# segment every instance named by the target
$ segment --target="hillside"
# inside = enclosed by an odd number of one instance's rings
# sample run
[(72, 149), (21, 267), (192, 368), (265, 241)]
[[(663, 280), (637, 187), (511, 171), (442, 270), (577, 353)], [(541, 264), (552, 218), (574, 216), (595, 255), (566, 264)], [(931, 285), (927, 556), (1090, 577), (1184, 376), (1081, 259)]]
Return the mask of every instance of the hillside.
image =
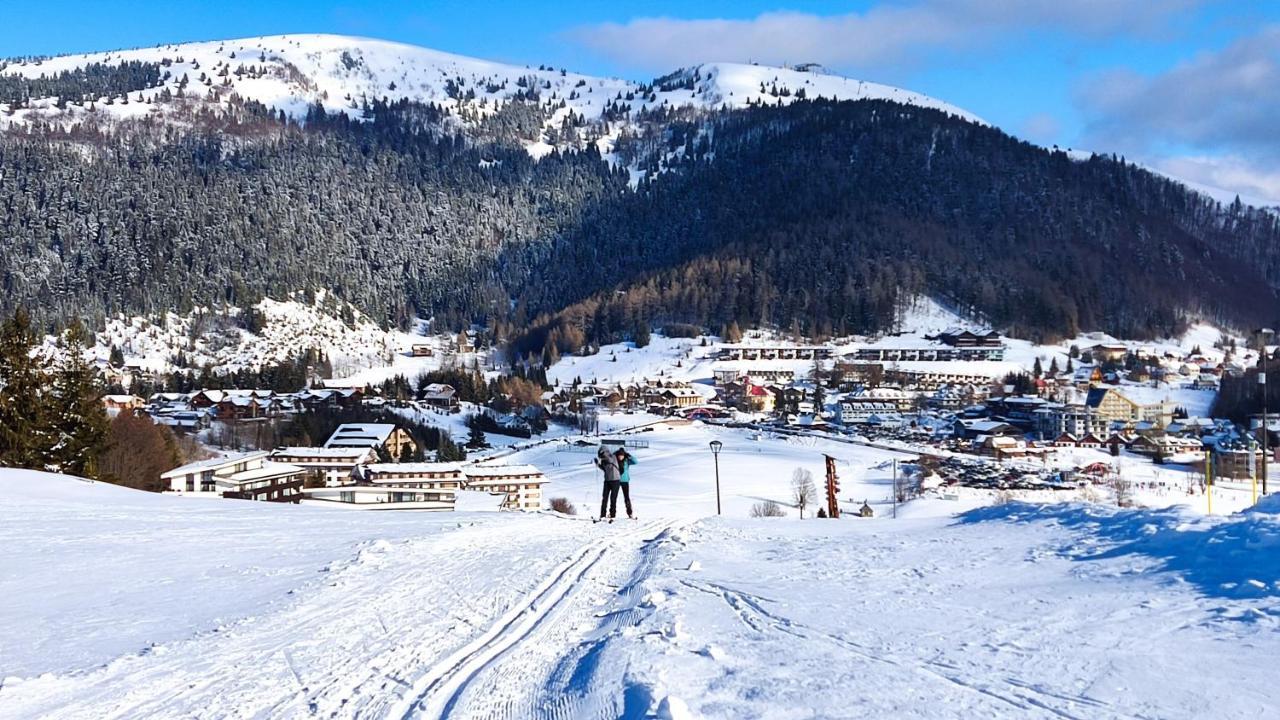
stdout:
[[(531, 102), (546, 111), (542, 136), (526, 138), (529, 153), (541, 156), (555, 147), (581, 147), (590, 141), (606, 154), (625, 123), (620, 107), (639, 113), (656, 109), (742, 107), (763, 102), (788, 104), (799, 99), (882, 99), (941, 110), (975, 121), (977, 117), (938, 100), (897, 88), (823, 73), (729, 63), (713, 63), (680, 70), (648, 83), (588, 76), (548, 67), (529, 68), (490, 62), (395, 42), (333, 35), (301, 34), (167, 45), (149, 48), (0, 62), (0, 126), (20, 127), (38, 123), (65, 125), (88, 120), (117, 121), (159, 119), (180, 124), (199, 108), (231, 112), (240, 102), (253, 101), (301, 121), (315, 108), (363, 120), (368, 103), (406, 101), (440, 107), (456, 125), (474, 128), (512, 102)], [(137, 72), (134, 81), (83, 95), (66, 91), (72, 83), (55, 81), (91, 69), (100, 76), (137, 66), (155, 68), (154, 78)], [(558, 127), (574, 114), (589, 124), (571, 135), (560, 135)], [(603, 127), (604, 121), (614, 121), (615, 129)]]
[[(1256, 718), (1276, 702), (1271, 674), (1280, 570), (1270, 549), (1280, 535), (1274, 504), (1247, 515), (1202, 519), (1183, 512), (1016, 503), (949, 516), (946, 500), (916, 501), (897, 518), (818, 520), (723, 518), (648, 519), (609, 526), (545, 515), (372, 513), (160, 496), (39, 473), (0, 470), (0, 535), (10, 558), (0, 581), (0, 649), (4, 675), (0, 718), (185, 716), (466, 717), (770, 717), (789, 716), (1105, 718)], [(696, 479), (701, 467), (643, 477), (651, 495)], [(768, 476), (751, 479), (766, 494)]]
[(1197, 318), (1237, 327), (1273, 322), (1280, 279), (1280, 217), (1242, 205), (1224, 205), (1112, 156), (1084, 159), (1022, 143), (961, 110), (924, 96), (819, 72), (718, 63), (684, 69), (644, 84), (489, 63), (403, 45), (331, 36), (280, 36), (14, 62), (0, 68), (1, 136), (0, 222), (11, 239), (0, 250), (5, 309), (26, 303), (48, 329), (75, 315), (101, 329), (112, 316), (188, 315), (198, 307), (246, 307), (323, 289), (386, 329), (410, 330), (417, 318), (433, 319), (441, 329), (482, 322), (529, 354), (610, 342), (662, 323), (769, 325), (814, 334), (881, 331), (900, 303), (915, 295), (931, 295), (1022, 336), (1053, 339), (1095, 329), (1130, 337), (1173, 336)]

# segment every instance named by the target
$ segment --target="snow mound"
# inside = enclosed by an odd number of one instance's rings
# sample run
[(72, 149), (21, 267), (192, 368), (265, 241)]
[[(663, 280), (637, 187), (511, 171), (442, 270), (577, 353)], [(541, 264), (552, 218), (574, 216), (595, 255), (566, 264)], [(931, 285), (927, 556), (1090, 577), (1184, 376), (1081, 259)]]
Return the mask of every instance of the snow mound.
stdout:
[(1224, 517), (1201, 517), (1186, 509), (1122, 509), (1088, 505), (1034, 505), (1014, 503), (972, 510), (960, 516), (961, 524), (1002, 521), (1026, 524), (1049, 523), (1084, 532), (1084, 540), (1058, 548), (1059, 555), (1081, 562), (1128, 558), (1135, 573), (1168, 573), (1187, 583), (1206, 596), (1235, 599), (1252, 598), (1280, 598), (1280, 516), (1280, 500), (1266, 497), (1255, 511)]

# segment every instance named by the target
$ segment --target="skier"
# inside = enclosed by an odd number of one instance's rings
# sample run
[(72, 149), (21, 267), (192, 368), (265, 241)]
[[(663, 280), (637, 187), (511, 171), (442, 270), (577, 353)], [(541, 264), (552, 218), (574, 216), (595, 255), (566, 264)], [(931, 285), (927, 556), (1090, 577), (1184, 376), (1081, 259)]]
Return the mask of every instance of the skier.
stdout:
[(596, 464), (602, 471), (604, 480), (600, 518), (604, 520), (607, 512), (609, 521), (611, 524), (616, 516), (617, 497), (621, 484), (620, 476), (621, 474), (617, 457), (602, 444), (597, 453)]
[(625, 507), (628, 519), (634, 519), (632, 506), (629, 489), (630, 478), (629, 474), (630, 468), (639, 462), (634, 457), (623, 448), (619, 448), (615, 454), (618, 463), (621, 470), (620, 477), (620, 488), (624, 499)]

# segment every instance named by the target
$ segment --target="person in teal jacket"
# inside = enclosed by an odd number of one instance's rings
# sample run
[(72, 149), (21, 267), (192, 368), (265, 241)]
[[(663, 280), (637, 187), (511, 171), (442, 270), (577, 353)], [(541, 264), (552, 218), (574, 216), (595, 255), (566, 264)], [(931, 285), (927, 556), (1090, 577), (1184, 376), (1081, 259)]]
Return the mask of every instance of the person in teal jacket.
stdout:
[(615, 453), (620, 471), (621, 490), (624, 500), (627, 516), (630, 520), (634, 518), (632, 504), (629, 491), (630, 477), (629, 473), (632, 466), (639, 462), (623, 448), (619, 448)]

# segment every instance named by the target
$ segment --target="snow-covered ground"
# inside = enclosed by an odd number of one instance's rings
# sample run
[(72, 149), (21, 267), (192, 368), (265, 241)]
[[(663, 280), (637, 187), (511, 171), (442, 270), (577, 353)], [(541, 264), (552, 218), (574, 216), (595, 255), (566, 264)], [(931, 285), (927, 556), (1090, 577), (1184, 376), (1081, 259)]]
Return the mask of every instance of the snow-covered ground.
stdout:
[[(1016, 503), (964, 513), (832, 520), (664, 517), (660, 509), (705, 504), (705, 497), (668, 505), (651, 504), (643, 520), (609, 525), (547, 515), (368, 513), (157, 496), (45, 474), (0, 470), (0, 537), (8, 558), (0, 569), (0, 718), (270, 717), (579, 718), (629, 717), (770, 718), (802, 717), (1264, 718), (1280, 700), (1271, 678), (1280, 624), (1280, 507), (1227, 518), (1197, 518), (1180, 511), (1120, 510), (1078, 504), (1039, 506)], [(655, 464), (649, 484), (693, 482), (704, 470)]]
[[(384, 330), (354, 307), (319, 291), (309, 303), (300, 292), (282, 300), (265, 298), (254, 306), (260, 327), (254, 332), (247, 331), (239, 308), (212, 309), (200, 308), (184, 315), (169, 312), (158, 318), (116, 316), (107, 320), (105, 327), (96, 332), (85, 357), (107, 364), (113, 348), (120, 350), (126, 369), (166, 374), (176, 370), (212, 367), (221, 372), (258, 368), (295, 359), (308, 349), (322, 353), (330, 363), (335, 380), (332, 385), (360, 386), (377, 383), (400, 374), (411, 380), (424, 371), (439, 368), (449, 348), (447, 335), (424, 336), (425, 323), (419, 322), (412, 332)], [(428, 357), (413, 357), (410, 351), (414, 345), (428, 345), (434, 353)], [(56, 337), (46, 337), (46, 346), (54, 350)], [(475, 361), (474, 354), (452, 358), (461, 361)]]
[[(580, 147), (591, 141), (608, 157), (625, 122), (601, 123), (606, 108), (614, 102), (629, 105), (632, 110), (678, 107), (713, 109), (761, 104), (788, 104), (800, 98), (881, 99), (941, 110), (978, 123), (981, 119), (951, 104), (900, 88), (820, 72), (732, 63), (711, 63), (679, 70), (653, 85), (615, 78), (594, 77), (555, 68), (507, 65), (404, 44), (373, 39), (320, 34), (296, 34), (165, 45), (0, 64), (0, 73), (30, 77), (51, 76), (95, 63), (112, 66), (127, 62), (161, 63), (167, 76), (158, 86), (130, 92), (126, 101), (97, 97), (91, 105), (72, 102), (58, 108), (57, 98), (34, 98), (29, 107), (13, 109), (0, 103), (0, 128), (40, 120), (54, 124), (90, 119), (119, 120), (158, 118), (180, 125), (189, 121), (187, 107), (192, 104), (229, 105), (234, 96), (258, 102), (300, 120), (315, 104), (362, 119), (364, 103), (382, 99), (432, 103), (454, 114), (454, 122), (474, 123), (496, 112), (519, 94), (534, 93), (548, 113), (544, 128), (559, 128), (572, 112), (590, 124), (566, 142), (549, 142), (549, 136), (526, 138), (528, 152), (538, 158), (558, 147)], [(189, 86), (178, 94), (184, 77)]]

